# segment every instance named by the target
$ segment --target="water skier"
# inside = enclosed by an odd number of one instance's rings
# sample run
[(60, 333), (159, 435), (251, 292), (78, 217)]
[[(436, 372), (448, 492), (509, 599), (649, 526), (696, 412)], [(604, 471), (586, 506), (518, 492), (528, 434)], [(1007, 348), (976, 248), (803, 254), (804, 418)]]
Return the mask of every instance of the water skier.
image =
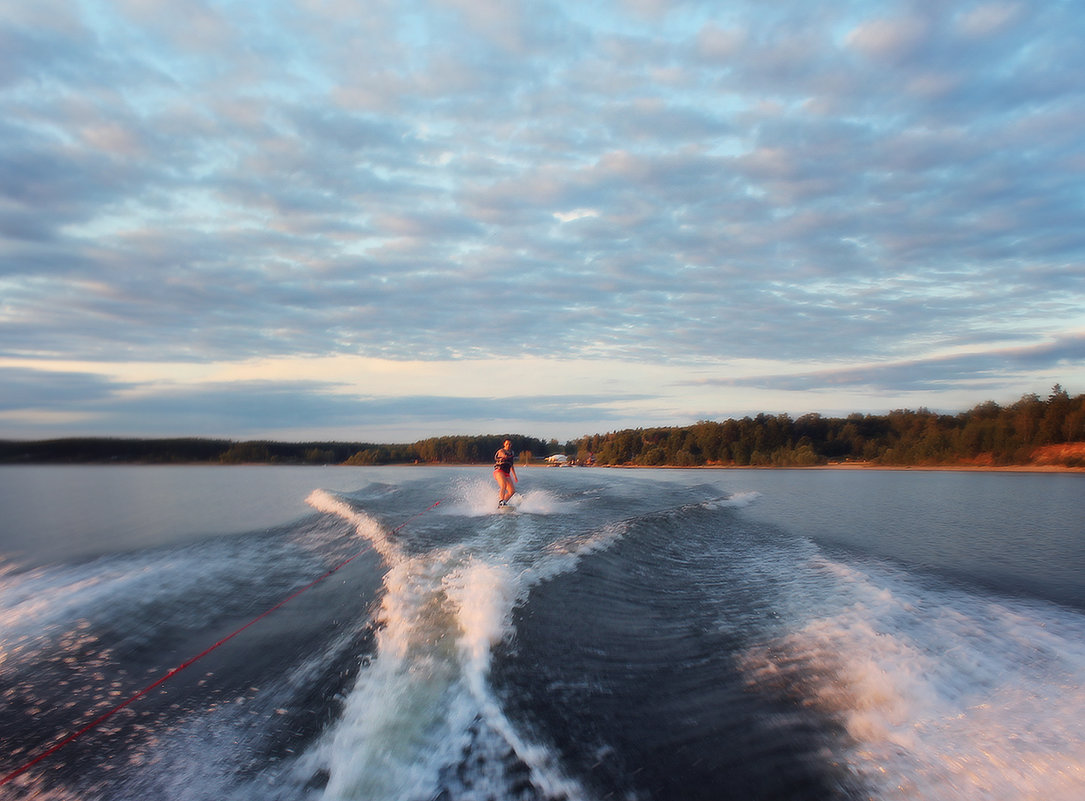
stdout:
[(518, 480), (513, 463), (516, 454), (512, 451), (511, 440), (506, 439), (502, 448), (495, 453), (494, 477), (500, 487), (499, 506), (508, 506), (508, 500), (516, 493), (515, 484)]

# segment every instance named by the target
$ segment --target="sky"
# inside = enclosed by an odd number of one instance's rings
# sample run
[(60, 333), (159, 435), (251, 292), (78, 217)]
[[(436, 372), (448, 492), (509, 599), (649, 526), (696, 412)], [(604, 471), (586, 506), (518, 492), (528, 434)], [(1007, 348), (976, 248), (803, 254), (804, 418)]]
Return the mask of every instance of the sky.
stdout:
[(1079, 2), (793, 0), (708, 2), (557, 0), (0, 0), (0, 438), (31, 439), (86, 435), (401, 442), (449, 434), (517, 433), (560, 441), (625, 428), (684, 425), (756, 414), (878, 414), (905, 407), (958, 413), (986, 400), (1007, 404), (1060, 383), (1072, 396), (1085, 391), (1085, 28)]

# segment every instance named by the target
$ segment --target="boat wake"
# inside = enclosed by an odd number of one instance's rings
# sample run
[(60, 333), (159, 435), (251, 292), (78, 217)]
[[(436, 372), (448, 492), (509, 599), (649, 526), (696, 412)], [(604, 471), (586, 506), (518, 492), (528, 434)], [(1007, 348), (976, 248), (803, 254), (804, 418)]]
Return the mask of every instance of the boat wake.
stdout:
[(441, 515), (461, 518), (462, 536), (457, 542), (417, 552), (392, 538), (376, 520), (351, 504), (350, 499), (317, 489), (307, 500), (318, 511), (343, 517), (380, 553), (388, 568), (379, 612), (375, 656), (361, 672), (345, 703), (342, 717), (299, 762), (298, 769), (309, 784), (323, 784), (324, 799), (409, 799), (483, 797), (555, 799), (587, 797), (583, 787), (563, 773), (553, 752), (509, 721), (488, 682), (493, 647), (513, 633), (512, 612), (537, 582), (574, 568), (580, 557), (612, 542), (620, 535), (618, 527), (553, 543), (540, 521), (567, 505), (540, 490), (523, 497), (517, 516), (493, 515), (493, 491), (487, 482), (465, 482), (441, 508)]

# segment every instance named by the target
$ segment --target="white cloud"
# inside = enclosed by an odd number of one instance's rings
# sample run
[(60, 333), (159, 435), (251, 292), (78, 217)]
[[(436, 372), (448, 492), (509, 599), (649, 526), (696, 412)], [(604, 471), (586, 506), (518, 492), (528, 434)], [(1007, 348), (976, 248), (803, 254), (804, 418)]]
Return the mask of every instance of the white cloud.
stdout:
[(900, 17), (871, 19), (858, 24), (848, 36), (847, 40), (850, 45), (863, 53), (874, 57), (892, 60), (899, 60), (913, 53), (929, 33), (928, 21), (918, 17)]
[(597, 218), (600, 216), (598, 211), (594, 209), (578, 208), (565, 212), (554, 212), (554, 217), (564, 223), (573, 222), (579, 220), (591, 218)]
[[(451, 397), (446, 382), (471, 385), (508, 364), (533, 359), (545, 385), (619, 364), (632, 375), (786, 355), (796, 375), (815, 362), (863, 364), (887, 358), (925, 364), (930, 353), (1001, 338), (1068, 336), (1085, 326), (1081, 178), (1081, 22), (1063, 7), (988, 2), (963, 11), (892, 3), (674, 5), (430, 3), (371, 3), (361, 15), (351, 3), (175, 4), (156, 17), (145, 2), (125, 3), (60, 4), (45, 21), (20, 5), (0, 27), (0, 357), (33, 369), (112, 376), (101, 363), (152, 365), (292, 365), (327, 397), (346, 391), (333, 369), (306, 373), (301, 364), (350, 359), (398, 363), (417, 376), (414, 386), (373, 390), (394, 397)], [(732, 405), (803, 401), (796, 394), (636, 401), (646, 421)], [(1061, 381), (1071, 388), (1085, 367), (1071, 354)], [(1030, 373), (1006, 374), (1014, 394)]]
[(1013, 2), (999, 2), (978, 5), (962, 14), (958, 21), (961, 30), (967, 35), (973, 37), (985, 37), (1004, 31), (1019, 18), (1023, 11), (1022, 4)]

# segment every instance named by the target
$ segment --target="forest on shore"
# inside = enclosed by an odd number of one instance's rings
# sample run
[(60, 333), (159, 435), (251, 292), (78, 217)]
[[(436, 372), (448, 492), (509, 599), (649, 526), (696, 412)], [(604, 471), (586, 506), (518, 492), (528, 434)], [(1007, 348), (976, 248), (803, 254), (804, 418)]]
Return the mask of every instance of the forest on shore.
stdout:
[(628, 429), (583, 437), (563, 443), (514, 434), (448, 436), (425, 439), (409, 444), (329, 442), (292, 443), (191, 438), (160, 439), (74, 438), (36, 441), (0, 441), (0, 464), (68, 463), (341, 464), (347, 465), (420, 464), (473, 464), (489, 462), (506, 437), (511, 440), (523, 463), (561, 452), (573, 463), (618, 466), (673, 466), (800, 467), (852, 462), (888, 466), (1010, 466), (1043, 463), (1067, 467), (1085, 467), (1085, 394), (1072, 397), (1057, 383), (1046, 399), (1032, 393), (1005, 407), (990, 400), (960, 414), (938, 414), (923, 408), (878, 415), (854, 413), (842, 418), (810, 414), (794, 418), (786, 414), (749, 416), (720, 422), (701, 421), (689, 426)]
[[(721, 422), (703, 421), (686, 427), (625, 430), (577, 440), (577, 455), (581, 460), (593, 454), (596, 464), (656, 466), (700, 466), (711, 465), (796, 467), (848, 462), (861, 462), (887, 466), (977, 465), (982, 466), (1034, 465), (1042, 452), (1049, 463), (1070, 467), (1085, 467), (1085, 394), (1072, 397), (1058, 384), (1045, 400), (1032, 393), (1006, 407), (989, 400), (957, 415), (937, 414), (926, 409), (894, 411), (884, 415), (852, 414), (840, 419), (810, 413), (793, 420), (789, 415), (765, 415)], [(1082, 447), (1052, 448), (1076, 443)]]
[(255, 440), (235, 442), (230, 440), (192, 438), (148, 439), (89, 437), (31, 441), (0, 440), (0, 464), (65, 463), (229, 464), (368, 465), (425, 463), (457, 463), (468, 464), (489, 462), (506, 439), (512, 439), (514, 450), (530, 459), (532, 454), (548, 454), (562, 447), (557, 443), (519, 435), (437, 436), (409, 444), (383, 444), (352, 442), (310, 442), (296, 443)]

